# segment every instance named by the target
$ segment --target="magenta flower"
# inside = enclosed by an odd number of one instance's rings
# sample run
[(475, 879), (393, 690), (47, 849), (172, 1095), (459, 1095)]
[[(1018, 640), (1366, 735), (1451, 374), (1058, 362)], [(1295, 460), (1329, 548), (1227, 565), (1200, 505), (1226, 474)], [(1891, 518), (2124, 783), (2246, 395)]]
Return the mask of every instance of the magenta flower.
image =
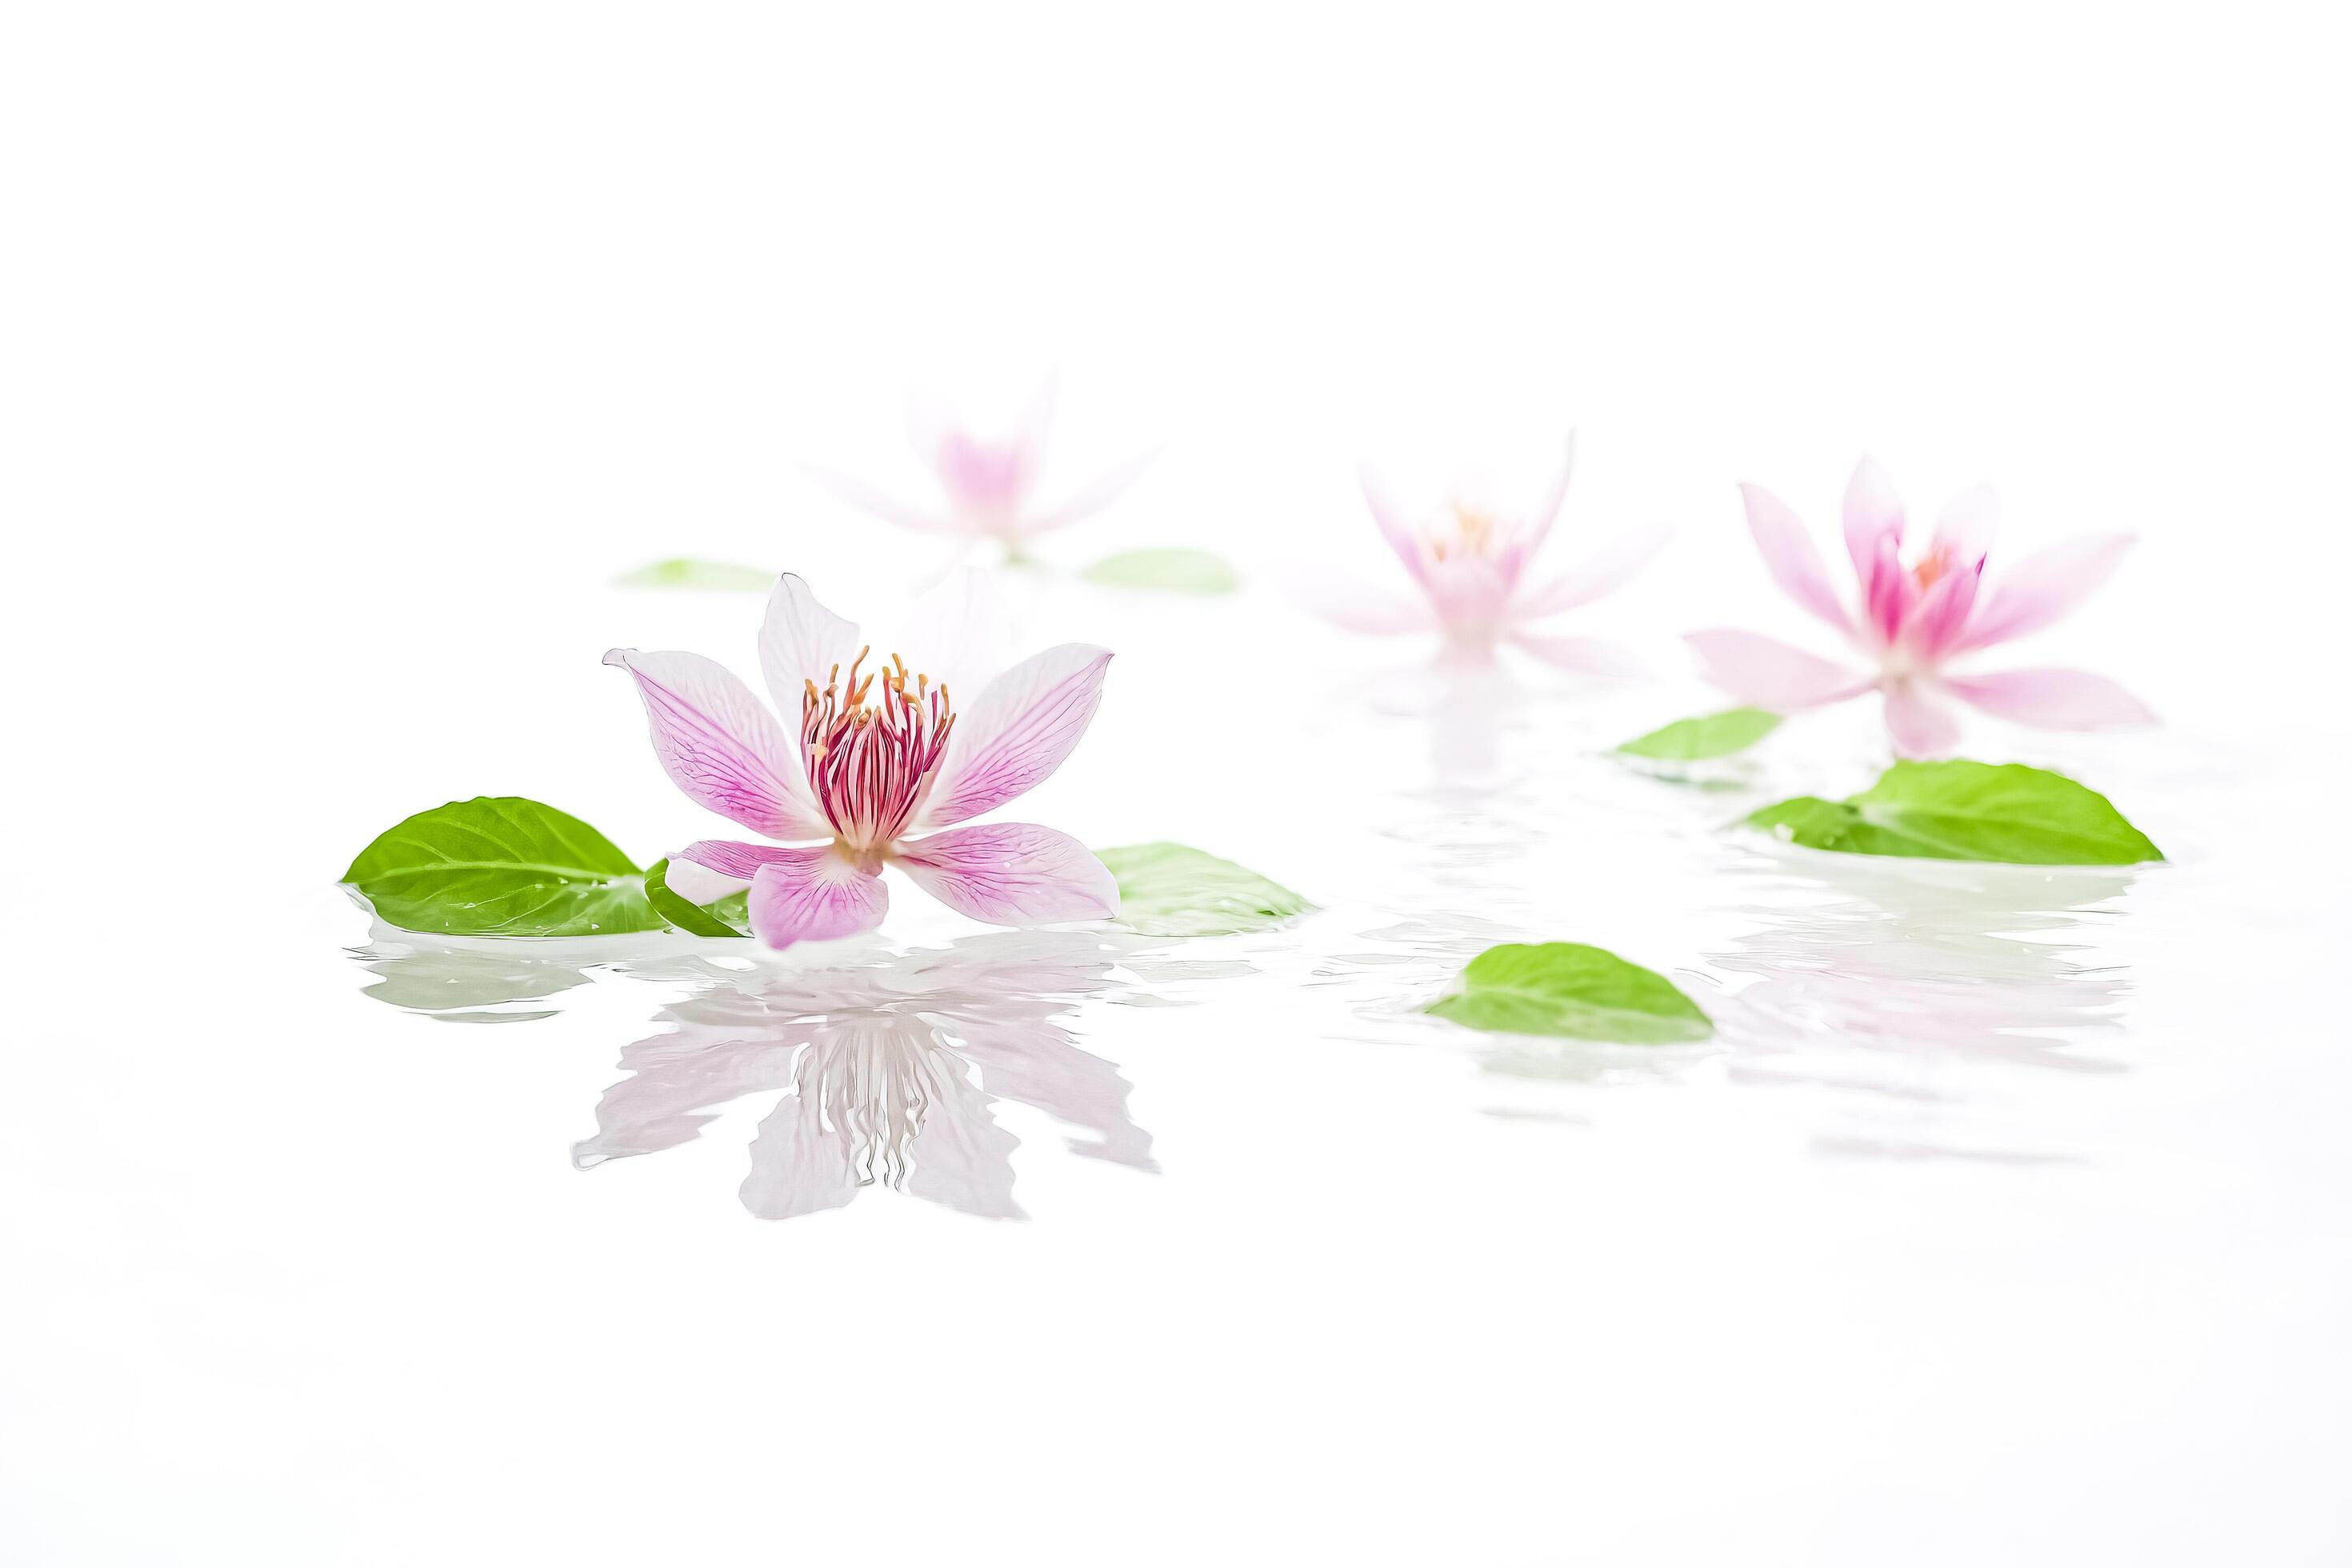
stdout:
[(1036, 500), (1045, 437), (1054, 402), (1054, 386), (1050, 381), (1039, 390), (1013, 429), (1000, 437), (983, 437), (933, 412), (920, 409), (909, 420), (909, 438), (938, 482), (942, 504), (929, 507), (907, 503), (848, 477), (819, 469), (816, 476), (851, 504), (882, 519), (925, 531), (1000, 542), (1011, 558), (1020, 558), (1034, 537), (1073, 523), (1107, 507), (1137, 479), (1149, 459), (1134, 458), (1054, 505), (1042, 505)]
[(786, 847), (701, 840), (670, 856), (673, 887), (699, 903), (747, 887), (753, 931), (771, 947), (861, 934), (881, 923), (888, 900), (878, 872), (889, 863), (950, 908), (986, 923), (1015, 927), (1113, 916), (1118, 894), (1108, 870), (1075, 838), (1045, 827), (1016, 823), (956, 826), (1015, 798), (1050, 775), (1074, 749), (1097, 708), (1110, 651), (1075, 643), (1046, 649), (982, 681), (992, 616), (979, 574), (955, 574), (927, 596), (903, 647), (922, 654), (919, 670), (897, 655), (872, 662), (855, 625), (824, 608), (797, 575), (778, 579), (760, 637), (761, 666), (778, 710), (799, 715), (793, 732), (724, 667), (697, 654), (614, 649), (604, 659), (631, 672), (646, 709), (656, 753), (671, 780), (695, 802), (772, 840), (819, 842)]
[(1896, 752), (1906, 756), (1934, 756), (1952, 751), (1960, 737), (1958, 721), (1941, 700), (1948, 697), (2028, 725), (2073, 731), (2153, 723), (2153, 714), (2121, 687), (2100, 676), (2060, 668), (1963, 674), (1948, 669), (1948, 663), (2044, 628), (2071, 612), (2112, 575), (2133, 540), (2120, 533), (2080, 537), (2028, 557), (1980, 589), (1997, 509), (1989, 486), (1970, 489), (1946, 506), (1925, 549), (1907, 563), (1902, 558), (1905, 510), (1884, 470), (1865, 456), (1848, 484), (1843, 508), (1845, 541), (1861, 588), (1858, 612), (1843, 605), (1802, 524), (1786, 505), (1754, 485), (1742, 486), (1748, 524), (1770, 574), (1784, 594), (1847, 637), (1868, 668), (1856, 670), (1757, 633), (1717, 629), (1687, 634), (1707, 679), (1744, 703), (1784, 712), (1822, 705), (1876, 690), (1884, 693), (1885, 721)]
[(1668, 541), (1668, 530), (1654, 527), (1622, 535), (1576, 568), (1540, 583), (1528, 581), (1528, 569), (1562, 509), (1574, 465), (1574, 439), (1571, 435), (1558, 475), (1533, 509), (1507, 516), (1456, 498), (1426, 519), (1416, 520), (1399, 506), (1369, 467), (1361, 474), (1362, 488), (1377, 526), (1420, 592), (1416, 598), (1327, 580), (1304, 585), (1310, 604), (1328, 619), (1349, 629), (1376, 634), (1443, 632), (1450, 656), (1475, 661), (1490, 660), (1496, 647), (1508, 644), (1559, 668), (1611, 677), (1641, 673), (1640, 661), (1610, 640), (1543, 632), (1535, 624), (1599, 599), (1632, 580)]

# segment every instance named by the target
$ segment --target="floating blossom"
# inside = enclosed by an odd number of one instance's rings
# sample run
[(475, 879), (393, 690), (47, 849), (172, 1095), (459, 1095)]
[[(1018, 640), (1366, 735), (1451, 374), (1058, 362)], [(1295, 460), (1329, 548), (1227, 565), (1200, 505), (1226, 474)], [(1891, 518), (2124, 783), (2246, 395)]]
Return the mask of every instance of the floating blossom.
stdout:
[(1378, 634), (1442, 631), (1450, 653), (1476, 662), (1491, 658), (1496, 647), (1507, 643), (1559, 668), (1604, 676), (1638, 675), (1643, 667), (1627, 649), (1603, 639), (1544, 632), (1533, 624), (1598, 600), (1631, 581), (1667, 542), (1669, 531), (1654, 527), (1622, 535), (1575, 569), (1539, 584), (1528, 580), (1528, 570), (1562, 509), (1573, 468), (1575, 441), (1570, 437), (1558, 476), (1533, 509), (1508, 516), (1456, 498), (1433, 515), (1417, 521), (1398, 505), (1370, 468), (1361, 476), (1364, 493), (1379, 530), (1421, 592), (1412, 598), (1345, 584), (1315, 583), (1307, 590), (1315, 607), (1331, 620), (1352, 630)]
[(2048, 626), (2073, 611), (2112, 575), (2133, 540), (2123, 533), (2081, 537), (2029, 556), (1979, 591), (1997, 510), (1990, 487), (1972, 488), (1946, 506), (1925, 549), (1906, 563), (1902, 552), (1906, 514), (1889, 479), (1873, 459), (1863, 458), (1849, 483), (1843, 505), (1844, 534), (1860, 588), (1860, 609), (1849, 610), (1832, 586), (1822, 558), (1790, 508), (1754, 485), (1742, 486), (1749, 528), (1774, 581), (1799, 605), (1844, 635), (1868, 668), (1858, 671), (1758, 633), (1717, 629), (1687, 634), (1707, 679), (1742, 702), (1783, 712), (1835, 702), (1874, 690), (1883, 692), (1886, 724), (1898, 754), (1940, 756), (1958, 745), (1959, 726), (1942, 697), (2035, 727), (2077, 731), (2152, 723), (2155, 718), (2137, 699), (2104, 677), (2060, 668), (1976, 674), (1951, 673), (1947, 664)]
[(943, 505), (928, 507), (907, 503), (848, 477), (820, 470), (816, 476), (853, 505), (882, 519), (925, 531), (1000, 542), (1010, 557), (1022, 557), (1030, 540), (1099, 511), (1117, 499), (1139, 476), (1149, 459), (1136, 458), (1108, 473), (1055, 505), (1041, 505), (1036, 500), (1045, 441), (1055, 397), (1050, 381), (1036, 395), (1013, 430), (999, 437), (982, 437), (948, 420), (920, 411), (910, 422), (910, 439), (939, 484)]
[(994, 925), (1015, 926), (1107, 918), (1118, 910), (1111, 873), (1074, 837), (1025, 823), (956, 826), (1019, 796), (1051, 774), (1076, 746), (1097, 709), (1110, 651), (1076, 643), (1045, 649), (982, 684), (993, 615), (979, 574), (965, 571), (926, 595), (908, 641), (918, 662), (860, 647), (856, 626), (820, 605), (799, 576), (781, 576), (771, 596), (759, 646), (762, 670), (777, 709), (799, 718), (792, 731), (726, 668), (697, 654), (614, 649), (604, 660), (632, 673), (648, 714), (655, 751), (673, 783), (696, 802), (772, 840), (822, 842), (790, 847), (718, 840), (699, 841), (670, 856), (672, 888), (699, 903), (747, 888), (753, 931), (772, 947), (856, 935), (880, 924), (888, 899), (878, 872), (888, 863), (959, 912)]

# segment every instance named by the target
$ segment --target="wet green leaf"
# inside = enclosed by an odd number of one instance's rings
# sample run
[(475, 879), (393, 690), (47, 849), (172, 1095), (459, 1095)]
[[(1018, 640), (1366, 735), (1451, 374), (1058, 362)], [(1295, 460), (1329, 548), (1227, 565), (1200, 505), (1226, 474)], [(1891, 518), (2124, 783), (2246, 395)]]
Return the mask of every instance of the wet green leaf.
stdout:
[(633, 862), (599, 832), (573, 816), (523, 797), (478, 797), (416, 814), (381, 835), (360, 854), (343, 876), (388, 923), (409, 930), (471, 935), (560, 936), (656, 931), (664, 923), (646, 897), (641, 875)]
[(1840, 803), (1806, 795), (1777, 804), (1752, 814), (1746, 821), (1800, 846), (1844, 853), (2020, 864), (2083, 866), (2134, 864), (2163, 858), (2158, 847), (2099, 794), (2058, 773), (2022, 765), (1957, 761), (1895, 763), (1871, 789)]
[(1215, 935), (1271, 929), (1310, 910), (1314, 907), (1297, 893), (1240, 866), (1181, 844), (1157, 842), (1096, 851), (1118, 881), (1121, 903), (1117, 923), (1144, 934), (1181, 936)]
[(1618, 752), (1644, 759), (1670, 762), (1703, 761), (1733, 754), (1757, 742), (1779, 726), (1782, 716), (1762, 709), (1742, 707), (1710, 715), (1681, 720), (1617, 746)]
[(1502, 944), (1481, 952), (1465, 967), (1454, 992), (1429, 1005), (1427, 1012), (1475, 1029), (1640, 1045), (1680, 1044), (1704, 1039), (1712, 1034), (1712, 1024), (1702, 1009), (1664, 976), (1591, 945), (1563, 942)]
[(666, 858), (647, 868), (644, 875), (645, 894), (656, 912), (672, 927), (690, 934), (716, 938), (749, 936), (748, 889), (741, 889), (706, 905), (696, 905), (668, 887), (666, 876), (669, 863)]

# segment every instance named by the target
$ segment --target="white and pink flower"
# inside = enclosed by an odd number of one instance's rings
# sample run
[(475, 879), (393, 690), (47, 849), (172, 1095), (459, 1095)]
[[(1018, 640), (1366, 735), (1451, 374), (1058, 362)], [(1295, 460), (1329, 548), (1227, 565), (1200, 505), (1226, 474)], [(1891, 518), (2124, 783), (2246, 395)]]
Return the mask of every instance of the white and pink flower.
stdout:
[(2031, 555), (1986, 585), (1982, 580), (1997, 512), (1993, 492), (1979, 485), (1946, 506), (1924, 548), (1904, 558), (1905, 509), (1883, 469), (1864, 457), (1849, 483), (1843, 504), (1844, 534), (1859, 587), (1859, 606), (1843, 602), (1802, 523), (1784, 503), (1754, 485), (1742, 486), (1749, 528), (1775, 583), (1797, 604), (1840, 632), (1861, 657), (1863, 668), (1833, 662), (1759, 633), (1717, 628), (1686, 635), (1708, 679), (1744, 703), (1784, 712), (1829, 704), (1873, 691), (1883, 692), (1885, 721), (1895, 750), (1905, 756), (1936, 756), (1953, 750), (1961, 732), (1945, 698), (2028, 725), (2065, 731), (2151, 724), (2155, 717), (2123, 688), (2101, 676), (2060, 668), (1961, 674), (1948, 665), (2050, 626), (2073, 611), (2112, 575), (2133, 541), (2124, 533), (2079, 537)]
[(1040, 388), (1012, 430), (1000, 435), (980, 436), (936, 409), (919, 406), (909, 418), (909, 438), (939, 485), (940, 505), (909, 504), (847, 476), (817, 469), (815, 476), (851, 504), (877, 517), (918, 530), (1001, 542), (1009, 559), (1021, 559), (1034, 538), (1069, 525), (1106, 508), (1130, 486), (1148, 464), (1148, 457), (1130, 460), (1055, 503), (1045, 504), (1038, 497), (1045, 439), (1055, 395), (1051, 380)]
[(696, 803), (782, 845), (701, 840), (670, 856), (672, 888), (699, 903), (747, 887), (753, 931), (771, 947), (857, 935), (880, 924), (888, 900), (879, 872), (890, 864), (951, 909), (989, 924), (1020, 926), (1107, 918), (1118, 911), (1118, 889), (1107, 868), (1072, 837), (1018, 822), (961, 826), (1026, 792), (1050, 775), (1074, 749), (1097, 708), (1110, 651), (1076, 643), (1045, 649), (989, 679), (994, 613), (981, 574), (959, 572), (926, 596), (899, 653), (877, 660), (853, 624), (820, 605), (801, 578), (784, 574), (772, 591), (760, 640), (761, 667), (777, 709), (798, 719), (790, 731), (733, 673), (699, 654), (614, 649), (604, 659), (634, 676), (648, 716), (655, 751), (669, 778)]
[(1574, 465), (1574, 437), (1570, 437), (1556, 477), (1531, 509), (1508, 513), (1455, 496), (1430, 512), (1417, 514), (1401, 506), (1369, 467), (1360, 473), (1363, 490), (1375, 522), (1419, 592), (1412, 596), (1319, 579), (1301, 586), (1311, 605), (1338, 626), (1372, 634), (1442, 633), (1450, 657), (1482, 663), (1500, 646), (1512, 646), (1554, 666), (1590, 674), (1616, 677), (1642, 673), (1641, 661), (1618, 644), (1597, 637), (1561, 635), (1538, 624), (1600, 599), (1632, 580), (1669, 541), (1669, 531), (1655, 526), (1622, 535), (1576, 568), (1538, 583), (1528, 571), (1563, 508)]

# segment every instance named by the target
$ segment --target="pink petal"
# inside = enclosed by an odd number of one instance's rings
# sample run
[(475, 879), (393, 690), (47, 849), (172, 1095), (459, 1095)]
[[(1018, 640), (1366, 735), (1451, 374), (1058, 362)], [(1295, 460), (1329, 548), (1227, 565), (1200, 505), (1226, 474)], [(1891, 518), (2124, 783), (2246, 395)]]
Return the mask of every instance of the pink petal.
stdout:
[(1913, 608), (1904, 631), (1904, 640), (1921, 661), (1934, 663), (1945, 656), (1964, 628), (1976, 599), (1981, 574), (1981, 556), (1950, 567), (1918, 600)]
[(2155, 715), (2123, 688), (2102, 676), (2063, 668), (2035, 668), (1970, 677), (1947, 677), (1946, 684), (1961, 699), (1988, 712), (2034, 727), (2066, 730), (2084, 730), (2154, 724)]
[(929, 894), (966, 916), (993, 924), (1017, 926), (1110, 918), (1118, 909), (1118, 888), (1108, 869), (1075, 838), (1049, 828), (1019, 823), (994, 823), (957, 828), (897, 845), (895, 862)]
[(1516, 646), (1555, 668), (1610, 679), (1641, 679), (1652, 673), (1644, 660), (1621, 644), (1601, 637), (1575, 636), (1550, 637), (1538, 634), (1517, 633), (1511, 639)]
[(966, 532), (962, 518), (946, 516), (900, 500), (862, 480), (829, 469), (812, 466), (803, 469), (807, 475), (851, 506), (872, 516), (911, 528), (934, 532)]
[(1940, 756), (1956, 748), (1960, 737), (1959, 724), (1948, 709), (1931, 700), (1916, 682), (1904, 681), (1888, 689), (1885, 700), (1885, 718), (1897, 754), (1905, 757), (1922, 758)]
[(888, 649), (905, 658), (908, 669), (929, 675), (931, 685), (948, 685), (951, 693), (977, 695), (1004, 666), (1003, 633), (1011, 616), (993, 574), (972, 567), (960, 567), (922, 594), (911, 606), (905, 627)]
[(1850, 479), (1843, 500), (1843, 524), (1848, 551), (1858, 578), (1869, 583), (1885, 545), (1890, 542), (1899, 549), (1906, 521), (1902, 502), (1889, 478), (1874, 459), (1866, 456), (1860, 460)]
[(1030, 657), (992, 680), (967, 708), (960, 708), (946, 755), (913, 822), (915, 827), (932, 827), (962, 821), (1018, 796), (1051, 774), (1076, 746), (1097, 708), (1111, 651), (1089, 645), (1066, 644)]
[(1371, 588), (1347, 579), (1318, 575), (1302, 577), (1291, 585), (1294, 595), (1314, 614), (1349, 630), (1376, 635), (1391, 635), (1435, 629), (1437, 624), (1429, 601)]
[(629, 670), (645, 703), (656, 754), (673, 783), (695, 802), (755, 832), (778, 839), (829, 836), (832, 829), (818, 809), (793, 742), (772, 714), (737, 677), (713, 661), (691, 653), (613, 649), (603, 662)]
[(1127, 460), (1085, 486), (1066, 500), (1022, 524), (1018, 531), (1024, 538), (1055, 530), (1092, 515), (1109, 506), (1135, 483), (1157, 458), (1157, 452), (1147, 452)]
[(1955, 563), (1979, 563), (1987, 554), (1997, 529), (1998, 505), (1996, 493), (1990, 485), (1976, 485), (1953, 499), (1940, 512), (1931, 542), (1931, 552)]
[(1360, 480), (1365, 499), (1381, 535), (1416, 582), (1426, 582), (1426, 569), (1419, 535), (1377, 474), (1368, 465), (1360, 469)]
[(2037, 553), (2001, 573), (1985, 594), (1958, 648), (1980, 648), (2042, 629), (2072, 612), (2111, 576), (2134, 542), (2130, 535), (2110, 534), (2075, 538)]
[(1705, 678), (1744, 703), (1783, 712), (1828, 703), (1858, 694), (1874, 684), (1868, 678), (1769, 637), (1739, 630), (1713, 630), (1686, 634), (1685, 639), (1699, 657)]
[(1519, 535), (1511, 545), (1514, 567), (1522, 565), (1540, 546), (1558, 520), (1572, 479), (1576, 456), (1576, 437), (1572, 431), (1568, 437), (1560, 468), (1541, 498), (1521, 525)]
[(858, 934), (878, 926), (887, 908), (887, 891), (878, 876), (845, 859), (832, 845), (804, 848), (772, 850), (761, 856), (751, 882), (748, 907), (754, 933), (771, 948), (783, 949), (797, 942), (833, 940)]
[(1895, 536), (1882, 534), (1877, 541), (1877, 556), (1864, 574), (1865, 620), (1882, 644), (1891, 645), (1897, 637), (1916, 599), (1916, 584), (1900, 560)]
[(776, 709), (794, 728), (793, 756), (799, 753), (797, 721), (802, 714), (805, 684), (813, 680), (820, 689), (827, 684), (833, 666), (849, 664), (858, 647), (856, 626), (819, 605), (804, 581), (793, 574), (782, 574), (770, 596), (760, 637), (759, 653), (762, 672)]
[(1672, 541), (1672, 528), (1654, 524), (1622, 534), (1584, 562), (1545, 586), (1530, 591), (1511, 607), (1520, 619), (1533, 620), (1578, 607), (1611, 594), (1635, 577)]
[(1852, 634), (1853, 625), (1830, 583), (1822, 560), (1794, 513), (1776, 498), (1754, 485), (1741, 485), (1749, 529), (1774, 580), (1789, 597), (1842, 632)]

